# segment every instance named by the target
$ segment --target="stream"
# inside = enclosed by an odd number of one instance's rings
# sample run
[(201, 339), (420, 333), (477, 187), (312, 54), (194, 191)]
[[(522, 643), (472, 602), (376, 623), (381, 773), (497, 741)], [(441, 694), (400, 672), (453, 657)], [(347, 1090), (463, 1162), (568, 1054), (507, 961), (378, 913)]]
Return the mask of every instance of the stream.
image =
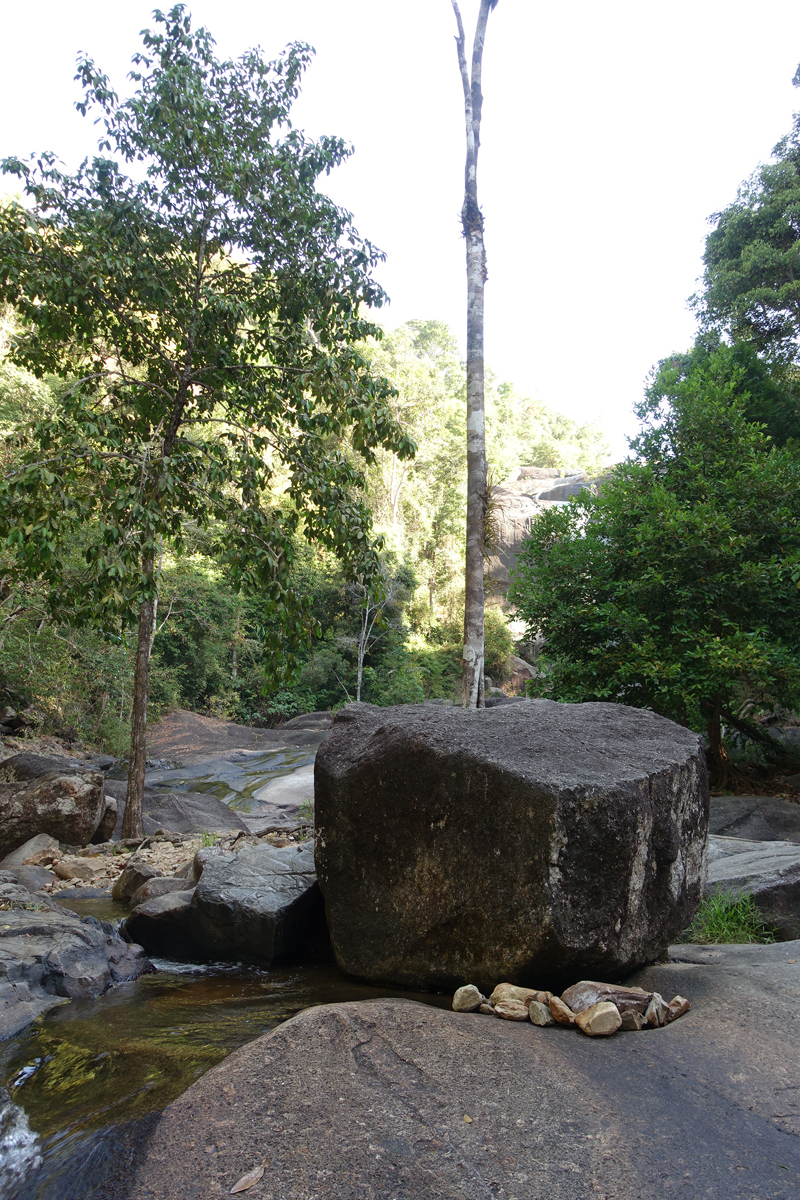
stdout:
[[(120, 986), (96, 1000), (65, 1003), (0, 1046), (0, 1200), (121, 1200), (138, 1150), (159, 1112), (204, 1073), (238, 1047), (266, 1033), (304, 1008), (318, 1004), (400, 995), (449, 1008), (450, 997), (371, 987), (344, 978), (333, 965), (263, 969), (228, 964), (194, 965), (156, 959), (157, 972)], [(73, 910), (116, 921), (128, 910), (111, 901), (88, 900), (71, 902)]]
[[(303, 1009), (318, 1004), (400, 995), (448, 1008), (451, 997), (364, 986), (343, 977), (332, 964), (263, 969), (235, 964), (189, 964), (154, 958), (156, 972), (116, 988), (95, 1000), (64, 1003), (0, 1045), (0, 1200), (121, 1200), (126, 1195), (136, 1158), (159, 1113), (198, 1078), (240, 1046), (264, 1034)], [(147, 784), (167, 790), (207, 791), (243, 814), (257, 814), (262, 790), (281, 777), (297, 774), (298, 795), (293, 804), (301, 804), (317, 747), (269, 751), (241, 751), (190, 766), (171, 763), (152, 764)], [(129, 911), (109, 898), (61, 901), (76, 912), (118, 923)]]

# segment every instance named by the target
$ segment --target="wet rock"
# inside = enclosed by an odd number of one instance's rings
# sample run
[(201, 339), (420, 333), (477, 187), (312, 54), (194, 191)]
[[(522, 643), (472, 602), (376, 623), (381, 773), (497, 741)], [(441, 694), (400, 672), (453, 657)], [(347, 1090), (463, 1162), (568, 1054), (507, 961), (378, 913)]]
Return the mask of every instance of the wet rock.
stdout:
[(589, 981), (582, 981), (571, 986), (562, 993), (561, 999), (576, 1013), (583, 1011), (601, 1001), (613, 1002), (620, 1013), (632, 1010), (644, 1014), (652, 998), (652, 993), (648, 993), (639, 988), (632, 988)]
[(640, 1031), (644, 1025), (644, 1015), (634, 1009), (629, 1009), (621, 1014), (621, 1031)]
[(553, 1025), (556, 1023), (548, 1005), (534, 999), (530, 1001), (529, 1010), (529, 1017), (531, 1022), (536, 1025), (542, 1027)]
[(166, 956), (184, 960), (203, 959), (205, 955), (204, 948), (195, 938), (192, 925), (192, 901), (194, 890), (179, 891), (173, 890), (167, 894), (147, 900), (136, 907), (123, 924), (125, 935), (146, 948), (147, 952), (155, 956)]
[(82, 918), (30, 894), (21, 888), (11, 902), (15, 906), (0, 913), (0, 1039), (11, 1036), (40, 1014), (64, 999), (83, 999), (100, 995), (115, 984), (136, 978), (152, 968), (142, 947), (125, 942), (109, 924), (87, 917)]
[(572, 1026), (575, 1022), (575, 1014), (558, 996), (553, 996), (549, 1002), (548, 1006), (552, 1016), (557, 1023), (567, 1026)]
[(495, 1015), (505, 1020), (518, 1021), (525, 1021), (529, 1019), (529, 1015), (528, 1006), (520, 1000), (507, 999), (494, 1004), (494, 1011)]
[(141, 886), (149, 880), (163, 875), (162, 871), (147, 863), (136, 860), (137, 861), (129, 861), (112, 887), (112, 898), (119, 902), (128, 902)]
[(481, 993), (475, 986), (470, 984), (457, 989), (453, 997), (452, 1006), (453, 1010), (459, 1012), (473, 1012), (480, 1008), (485, 999)]
[(527, 1004), (534, 1000), (548, 1005), (552, 993), (529, 988), (524, 988), (508, 983), (501, 983), (496, 986), (490, 997), (491, 1004), (495, 1004), (501, 1001), (511, 999), (520, 1001)]
[(621, 1026), (621, 1017), (619, 1011), (613, 1003), (606, 1001), (602, 1001), (594, 1004), (588, 1009), (576, 1014), (575, 1019), (575, 1025), (584, 1033), (589, 1036), (608, 1036), (616, 1032)]
[[(99, 822), (103, 809), (103, 775), (94, 771), (45, 773), (26, 781), (0, 783), (0, 854), (5, 855), (27, 842), (36, 834), (45, 833), (71, 846), (83, 846), (89, 842)], [(37, 757), (32, 755), (19, 755), (0, 764), (0, 774), (6, 779), (13, 778), (15, 759)]]
[(559, 704), (544, 700), (525, 700), (479, 711), (423, 705), (385, 708), (351, 704), (335, 717), (330, 733), (317, 754), (315, 775), (316, 861), (337, 963), (348, 974), (368, 981), (452, 991), (467, 977), (485, 992), (500, 978), (525, 986), (544, 979), (565, 985), (579, 972), (617, 976), (657, 957), (692, 918), (701, 900), (708, 799), (704, 758), (698, 736), (648, 711), (610, 704)]

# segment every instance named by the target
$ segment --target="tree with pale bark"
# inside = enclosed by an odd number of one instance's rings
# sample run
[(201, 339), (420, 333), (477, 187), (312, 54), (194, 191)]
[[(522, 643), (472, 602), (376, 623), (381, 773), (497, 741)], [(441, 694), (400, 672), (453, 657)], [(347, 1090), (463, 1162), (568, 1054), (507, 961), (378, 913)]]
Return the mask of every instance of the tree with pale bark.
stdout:
[(465, 189), (461, 217), (466, 250), (468, 301), (467, 311), (467, 515), (463, 668), (463, 705), (468, 708), (484, 707), (484, 599), (485, 517), (488, 499), (484, 391), (484, 288), (487, 276), (483, 216), (478, 202), (477, 173), (483, 96), (481, 86), (483, 52), (489, 12), (497, 6), (497, 0), (481, 0), (473, 43), (471, 66), (467, 60), (464, 26), (457, 0), (451, 0), (457, 23), (457, 51), (464, 96), (466, 135)]
[[(102, 132), (98, 155), (67, 175), (52, 154), (5, 160), (3, 169), (21, 180), (25, 201), (0, 208), (0, 301), (14, 306), (22, 326), (9, 351), (12, 362), (38, 376), (57, 375), (68, 381), (56, 408), (17, 433), (13, 467), (0, 488), (0, 535), (14, 554), (14, 571), (45, 583), (48, 609), (62, 621), (93, 623), (111, 634), (127, 622), (138, 626), (131, 751), (124, 836), (141, 834), (149, 665), (162, 545), (179, 554), (197, 530), (208, 530), (227, 576), (236, 586), (268, 596), (277, 619), (264, 636), (268, 667), (276, 679), (290, 670), (311, 627), (308, 599), (292, 587), (291, 567), (301, 535), (357, 562), (363, 579), (379, 571), (359, 461), (369, 464), (378, 446), (409, 456), (415, 449), (390, 412), (391, 387), (371, 372), (358, 345), (381, 331), (359, 314), (385, 299), (371, 272), (381, 256), (353, 227), (350, 217), (316, 189), (317, 179), (347, 158), (349, 150), (339, 138), (306, 139), (288, 116), (312, 50), (297, 43), (271, 64), (253, 49), (234, 61), (219, 61), (207, 30), (194, 30), (183, 5), (177, 5), (143, 35), (143, 49), (133, 60), (134, 95), (122, 102), (89, 59), (79, 61), (80, 112), (96, 111)], [(85, 571), (69, 588), (64, 586), (63, 545), (78, 526), (86, 530)], [(346, 439), (356, 452), (337, 449)]]

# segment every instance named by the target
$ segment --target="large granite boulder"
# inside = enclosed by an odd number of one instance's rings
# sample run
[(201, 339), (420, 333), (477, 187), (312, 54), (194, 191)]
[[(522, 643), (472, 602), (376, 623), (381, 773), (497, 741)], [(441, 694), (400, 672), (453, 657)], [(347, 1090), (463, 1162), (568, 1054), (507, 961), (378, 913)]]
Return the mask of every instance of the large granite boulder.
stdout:
[(76, 846), (83, 846), (89, 843), (101, 822), (105, 809), (104, 780), (101, 772), (60, 762), (59, 759), (27, 754), (14, 755), (0, 765), (0, 856), (7, 854), (38, 834), (46, 833), (62, 842)]
[(12, 872), (1, 872), (0, 877), (0, 902), (4, 909), (0, 926), (0, 1039), (11, 1036), (32, 1020), (65, 999), (83, 999), (98, 996), (116, 984), (133, 979), (152, 969), (142, 947), (125, 942), (111, 925), (89, 916), (83, 918), (56, 905), (45, 896), (31, 895)]
[(341, 711), (315, 760), (316, 864), (337, 963), (344, 972), (368, 981), (445, 990), (471, 981), (486, 991), (500, 979), (547, 989), (579, 978), (618, 979), (621, 973), (655, 959), (691, 920), (701, 900), (709, 798), (703, 751), (698, 736), (652, 713), (613, 704), (563, 705), (541, 699), (476, 711), (424, 705), (381, 709), (353, 704)]
[(766, 923), (774, 929), (782, 941), (800, 938), (800, 847), (796, 842), (782, 841), (751, 841), (725, 836), (709, 836), (708, 871), (705, 887), (705, 895), (716, 895), (722, 892), (752, 895)]

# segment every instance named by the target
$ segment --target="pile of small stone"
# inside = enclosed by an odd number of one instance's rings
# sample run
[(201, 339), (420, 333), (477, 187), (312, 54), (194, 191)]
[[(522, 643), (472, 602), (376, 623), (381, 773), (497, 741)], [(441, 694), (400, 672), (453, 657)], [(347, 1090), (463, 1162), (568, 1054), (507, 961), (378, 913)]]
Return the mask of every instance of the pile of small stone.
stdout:
[(575, 1026), (588, 1036), (608, 1036), (620, 1030), (633, 1031), (664, 1026), (690, 1010), (689, 1001), (678, 995), (667, 1004), (658, 992), (590, 981), (582, 981), (569, 987), (559, 997), (550, 992), (521, 987), (510, 983), (499, 983), (487, 1000), (472, 983), (461, 987), (454, 994), (452, 1008), (458, 1012), (478, 1012), (513, 1021), (529, 1021), (540, 1027), (555, 1025)]

